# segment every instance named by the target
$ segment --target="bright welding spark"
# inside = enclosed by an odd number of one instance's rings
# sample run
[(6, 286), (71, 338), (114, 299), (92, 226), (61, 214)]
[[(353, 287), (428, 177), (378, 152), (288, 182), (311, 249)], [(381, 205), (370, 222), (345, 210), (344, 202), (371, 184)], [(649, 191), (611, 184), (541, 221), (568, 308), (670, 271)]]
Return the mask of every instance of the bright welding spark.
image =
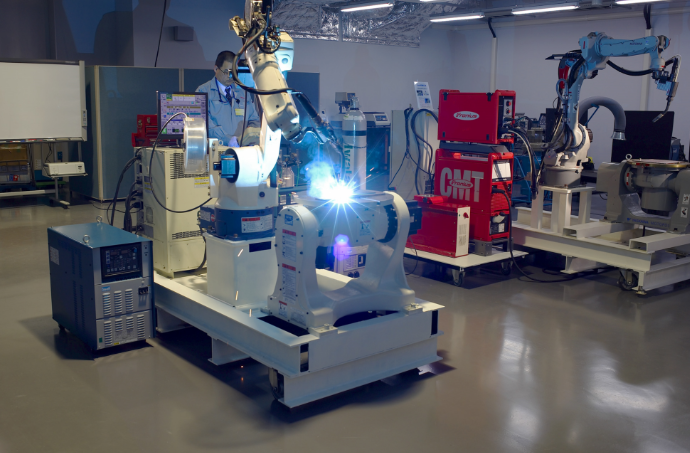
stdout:
[(242, 253), (243, 251), (243, 249), (241, 249), (237, 256), (239, 257)]
[(326, 200), (338, 204), (345, 204), (351, 201), (354, 191), (353, 184), (342, 181), (338, 181), (335, 177), (333, 165), (322, 161), (313, 161), (307, 168), (307, 178), (310, 180), (309, 195), (319, 199)]
[(236, 302), (238, 299), (238, 295), (239, 291), (237, 291), (236, 294)]

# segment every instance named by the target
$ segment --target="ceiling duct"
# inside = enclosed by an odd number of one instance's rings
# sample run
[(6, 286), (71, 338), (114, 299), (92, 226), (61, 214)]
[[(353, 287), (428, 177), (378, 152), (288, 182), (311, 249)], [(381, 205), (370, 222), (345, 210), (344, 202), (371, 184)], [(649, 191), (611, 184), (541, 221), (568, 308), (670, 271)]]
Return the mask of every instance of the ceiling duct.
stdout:
[[(419, 47), (421, 34), (430, 24), (429, 15), (451, 12), (456, 9), (455, 2), (444, 2), (444, 4), (396, 2), (393, 7), (350, 13), (341, 13), (338, 8), (331, 7), (327, 3), (316, 0), (275, 0), (273, 19), (276, 24), (296, 38), (308, 38), (328, 40), (340, 40), (350, 42), (411, 47)], [(343, 2), (337, 4), (342, 7)], [(459, 0), (457, 5), (463, 2)]]

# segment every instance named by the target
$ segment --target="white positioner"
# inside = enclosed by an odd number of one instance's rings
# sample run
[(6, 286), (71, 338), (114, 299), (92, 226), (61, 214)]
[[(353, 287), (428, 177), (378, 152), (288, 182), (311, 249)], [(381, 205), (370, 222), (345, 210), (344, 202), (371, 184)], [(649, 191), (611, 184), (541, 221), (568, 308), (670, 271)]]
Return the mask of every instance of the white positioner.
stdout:
[[(279, 274), (274, 293), (269, 299), (268, 304), (271, 314), (304, 328), (311, 328), (332, 325), (345, 316), (368, 311), (398, 311), (415, 302), (414, 292), (407, 284), (402, 263), (403, 253), (409, 230), (409, 212), (403, 199), (392, 192), (363, 191), (354, 195), (350, 203), (340, 203), (308, 197), (300, 197), (298, 204), (284, 208), (279, 215), (276, 225), (276, 239)], [(319, 286), (315, 265), (317, 246), (328, 246), (345, 235), (351, 246), (368, 245), (367, 265), (360, 278), (350, 280), (341, 288), (329, 291)]]

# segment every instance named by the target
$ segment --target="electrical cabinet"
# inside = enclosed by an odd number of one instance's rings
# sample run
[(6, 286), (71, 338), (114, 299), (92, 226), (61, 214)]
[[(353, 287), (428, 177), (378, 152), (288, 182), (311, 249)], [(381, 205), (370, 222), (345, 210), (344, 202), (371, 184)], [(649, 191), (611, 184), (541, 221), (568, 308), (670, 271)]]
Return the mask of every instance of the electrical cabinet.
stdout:
[[(143, 148), (141, 162), (136, 165), (136, 178), (143, 191), (143, 209), (139, 211), (137, 223), (140, 233), (153, 241), (154, 269), (162, 275), (173, 277), (175, 272), (197, 269), (203, 261), (205, 249), (198, 218), (199, 208), (189, 212), (177, 213), (170, 211), (184, 211), (200, 205), (209, 199), (209, 175), (185, 175), (184, 170), (184, 153), (182, 148), (158, 147), (151, 161), (151, 148)], [(212, 200), (206, 206), (212, 206), (216, 202)]]
[(148, 240), (106, 224), (100, 223), (71, 225), (48, 228), (51, 293), (53, 318), (61, 327), (67, 329), (87, 344), (93, 351), (150, 338), (155, 335), (154, 323), (152, 243)]

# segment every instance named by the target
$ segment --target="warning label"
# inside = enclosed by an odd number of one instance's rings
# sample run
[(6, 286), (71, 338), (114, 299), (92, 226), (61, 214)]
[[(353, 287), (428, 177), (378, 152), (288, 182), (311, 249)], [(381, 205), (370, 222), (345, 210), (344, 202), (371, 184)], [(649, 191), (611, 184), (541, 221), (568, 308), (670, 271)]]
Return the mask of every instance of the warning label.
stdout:
[(242, 233), (248, 233), (261, 232), (269, 230), (272, 228), (272, 222), (273, 218), (271, 214), (263, 216), (251, 217), (241, 217)]
[(203, 189), (208, 187), (209, 183), (209, 177), (195, 177), (194, 180), (194, 185), (195, 189)]
[(296, 261), (296, 248), (297, 246), (296, 241), (296, 233), (292, 231), (283, 229), (282, 231), (283, 235), (282, 240), (282, 255), (284, 259), (294, 262)]
[(283, 302), (284, 301), (279, 301), (279, 315), (283, 317), (287, 318), (287, 303)]
[(683, 194), (682, 200), (682, 204), (690, 204), (690, 194)]
[(681, 210), (681, 217), (683, 218), (687, 218), (688, 216), (688, 209), (690, 209), (686, 207), (682, 207)]
[(285, 299), (296, 302), (296, 268), (292, 266), (282, 263), (282, 293)]
[(371, 228), (371, 220), (361, 221), (361, 226), (359, 235), (362, 236), (370, 236), (372, 235)]

